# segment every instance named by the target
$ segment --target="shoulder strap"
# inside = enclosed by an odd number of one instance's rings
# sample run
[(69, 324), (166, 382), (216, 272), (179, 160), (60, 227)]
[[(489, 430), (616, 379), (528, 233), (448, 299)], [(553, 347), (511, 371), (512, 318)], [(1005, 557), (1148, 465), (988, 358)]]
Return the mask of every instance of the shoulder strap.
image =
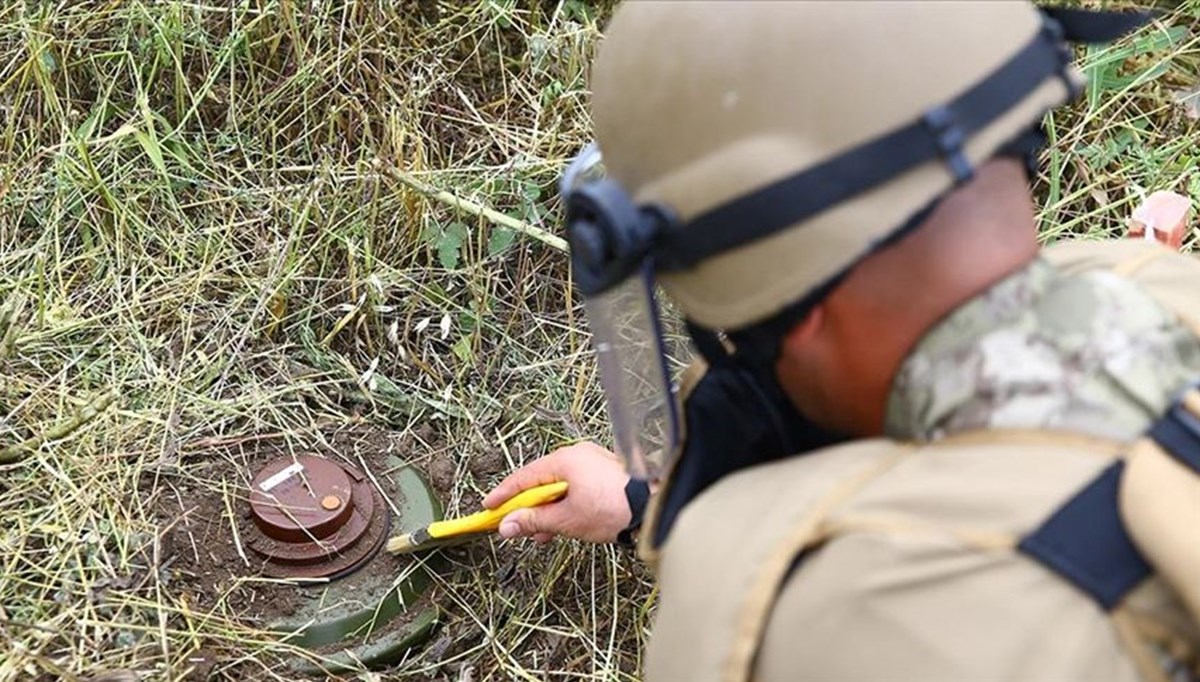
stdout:
[(1160, 577), (1177, 593), (1187, 607), (1196, 623), (1200, 625), (1200, 385), (1191, 387), (1151, 429), (1150, 439), (1138, 444), (1130, 454), (1120, 490), (1120, 512), (1135, 543)]
[(1136, 548), (1118, 513), (1118, 493), (1125, 462), (1119, 461), (1107, 468), (1061, 507), (1035, 531), (1023, 539), (1018, 546), (1020, 551), (1059, 574), (1091, 597), (1104, 611), (1111, 611), (1121, 599), (1151, 573), (1152, 569)]
[[(1133, 589), (1158, 568), (1162, 573), (1161, 561), (1155, 559), (1156, 554), (1168, 554), (1176, 562), (1180, 554), (1178, 544), (1187, 543), (1186, 533), (1192, 534), (1196, 551), (1188, 556), (1189, 563), (1200, 558), (1200, 495), (1191, 501), (1177, 501), (1199, 515), (1193, 519), (1176, 517), (1179, 511), (1153, 513), (1150, 519), (1142, 510), (1149, 498), (1165, 496), (1168, 492), (1157, 472), (1151, 478), (1158, 483), (1141, 484), (1131, 495), (1127, 466), (1141, 473), (1145, 461), (1154, 464), (1155, 453), (1167, 453), (1193, 473), (1200, 474), (1200, 392), (1193, 387), (1150, 428), (1147, 436), (1131, 449), (1129, 461), (1118, 461), (1102, 472), (1019, 544), (1019, 550), (1057, 573), (1094, 599), (1103, 610), (1110, 611)], [(1146, 552), (1155, 565), (1142, 553), (1151, 544), (1160, 549)], [(1195, 584), (1200, 565), (1189, 579)], [(1196, 480), (1183, 482), (1200, 485), (1200, 478), (1188, 476)], [(1176, 531), (1163, 539), (1163, 530)], [(1153, 536), (1153, 542), (1146, 542), (1147, 531)], [(1134, 476), (1134, 481), (1139, 483), (1146, 477)], [(1200, 585), (1192, 585), (1192, 592), (1200, 591)], [(1182, 496), (1191, 488), (1185, 487)]]

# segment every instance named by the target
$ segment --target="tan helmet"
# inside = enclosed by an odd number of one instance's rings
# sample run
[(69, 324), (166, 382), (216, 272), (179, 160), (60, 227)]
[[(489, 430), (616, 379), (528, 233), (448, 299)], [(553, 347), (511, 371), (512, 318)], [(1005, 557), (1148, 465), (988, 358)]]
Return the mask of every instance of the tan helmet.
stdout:
[[(594, 126), (607, 171), (639, 203), (667, 206), (682, 226), (671, 247), (696, 253), (680, 267), (659, 272), (659, 281), (689, 319), (711, 329), (736, 329), (768, 318), (838, 276), (1015, 137), (1036, 124), (1047, 110), (1066, 101), (1083, 80), (1037, 8), (1024, 2), (686, 2), (628, 2), (618, 10), (606, 32), (592, 75)], [(899, 131), (908, 135), (872, 150), (864, 146)], [(761, 228), (762, 234), (748, 240), (722, 236)], [(917, 162), (904, 167), (902, 157), (911, 152)], [(861, 152), (846, 163), (847, 152)]]

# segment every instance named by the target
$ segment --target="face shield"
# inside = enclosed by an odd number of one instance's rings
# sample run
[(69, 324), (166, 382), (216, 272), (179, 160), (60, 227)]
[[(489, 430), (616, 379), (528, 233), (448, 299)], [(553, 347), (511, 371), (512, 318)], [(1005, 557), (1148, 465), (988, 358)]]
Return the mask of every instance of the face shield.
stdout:
[(585, 148), (568, 167), (559, 186), (567, 212), (567, 226), (575, 283), (585, 297), (585, 310), (614, 436), (615, 450), (632, 476), (645, 480), (659, 480), (666, 467), (668, 457), (676, 451), (680, 438), (679, 410), (674, 396), (655, 291), (654, 264), (649, 254), (657, 229), (665, 222), (657, 212), (636, 208), (617, 184), (605, 177), (600, 153), (594, 143)]

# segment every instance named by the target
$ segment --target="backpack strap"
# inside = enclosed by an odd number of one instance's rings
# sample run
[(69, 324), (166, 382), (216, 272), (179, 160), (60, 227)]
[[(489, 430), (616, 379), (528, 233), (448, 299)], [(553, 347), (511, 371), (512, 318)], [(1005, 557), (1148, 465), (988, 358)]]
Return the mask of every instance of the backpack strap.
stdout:
[(1121, 460), (1107, 468), (1061, 507), (1039, 527), (1021, 541), (1017, 547), (1020, 551), (1052, 570), (1090, 596), (1104, 611), (1111, 611), (1119, 601), (1153, 571), (1135, 546), (1119, 515), (1118, 497), (1120, 481), (1125, 465)]
[(1157, 577), (1173, 589), (1190, 612), (1196, 623), (1200, 623), (1200, 390), (1193, 385), (1150, 430), (1150, 438), (1139, 441), (1126, 457), (1127, 464), (1119, 494), (1120, 514), (1140, 551), (1153, 566)]
[[(1136, 543), (1137, 529), (1132, 533), (1126, 522), (1123, 481), (1128, 462), (1121, 460), (1111, 465), (1065, 503), (1018, 545), (1020, 551), (1056, 573), (1090, 596), (1103, 610), (1111, 612), (1129, 592), (1155, 571)], [(1193, 386), (1167, 410), (1166, 414), (1151, 426), (1146, 437), (1134, 445), (1133, 452), (1144, 452), (1148, 449), (1164, 451), (1200, 475), (1200, 390)], [(1188, 519), (1178, 519), (1180, 523), (1189, 524)]]

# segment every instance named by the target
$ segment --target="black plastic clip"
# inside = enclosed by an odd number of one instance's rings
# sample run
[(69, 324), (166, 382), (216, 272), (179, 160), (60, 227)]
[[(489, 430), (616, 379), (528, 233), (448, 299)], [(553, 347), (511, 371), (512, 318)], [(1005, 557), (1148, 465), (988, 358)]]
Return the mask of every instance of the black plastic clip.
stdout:
[(935, 144), (941, 156), (954, 176), (957, 184), (962, 184), (973, 178), (974, 170), (964, 153), (963, 146), (966, 140), (966, 134), (956, 120), (952, 112), (943, 105), (928, 110), (922, 118), (924, 124), (933, 135)]

